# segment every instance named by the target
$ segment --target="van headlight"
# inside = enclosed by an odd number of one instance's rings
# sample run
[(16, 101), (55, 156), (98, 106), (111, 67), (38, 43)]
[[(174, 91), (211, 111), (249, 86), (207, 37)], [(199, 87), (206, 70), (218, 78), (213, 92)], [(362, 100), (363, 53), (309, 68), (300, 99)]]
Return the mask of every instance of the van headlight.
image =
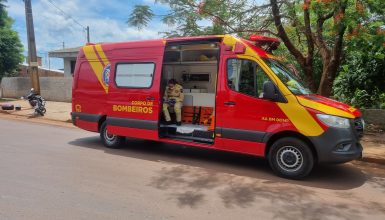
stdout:
[(341, 117), (331, 115), (323, 114), (317, 114), (317, 118), (325, 124), (331, 127), (342, 128), (349, 128), (350, 126), (349, 119)]

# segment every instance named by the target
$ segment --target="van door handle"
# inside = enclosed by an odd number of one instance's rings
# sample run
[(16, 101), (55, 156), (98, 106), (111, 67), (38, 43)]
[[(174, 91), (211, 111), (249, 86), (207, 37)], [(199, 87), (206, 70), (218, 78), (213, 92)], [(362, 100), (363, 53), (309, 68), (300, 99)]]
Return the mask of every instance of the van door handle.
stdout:
[(155, 98), (153, 97), (147, 97), (146, 100), (149, 101), (155, 101)]
[(227, 105), (236, 105), (236, 103), (232, 101), (225, 101), (224, 104)]

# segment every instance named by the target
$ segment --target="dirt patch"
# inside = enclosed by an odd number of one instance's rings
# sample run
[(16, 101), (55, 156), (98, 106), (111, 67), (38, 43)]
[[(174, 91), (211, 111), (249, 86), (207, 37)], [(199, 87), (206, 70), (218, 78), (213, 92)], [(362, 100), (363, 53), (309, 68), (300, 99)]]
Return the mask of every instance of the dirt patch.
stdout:
[(24, 116), (8, 114), (1, 114), (1, 110), (0, 113), (0, 118), (3, 119), (16, 120), (20, 121), (24, 121), (34, 123), (39, 123), (53, 125), (59, 126), (72, 128), (76, 128), (73, 124), (68, 122), (45, 119), (41, 117), (34, 118), (30, 117), (30, 118)]
[(365, 133), (364, 137), (362, 139), (363, 142), (369, 142), (377, 144), (385, 144), (385, 132), (383, 132), (379, 133), (381, 132), (374, 133), (376, 132), (368, 133), (370, 132), (366, 133)]

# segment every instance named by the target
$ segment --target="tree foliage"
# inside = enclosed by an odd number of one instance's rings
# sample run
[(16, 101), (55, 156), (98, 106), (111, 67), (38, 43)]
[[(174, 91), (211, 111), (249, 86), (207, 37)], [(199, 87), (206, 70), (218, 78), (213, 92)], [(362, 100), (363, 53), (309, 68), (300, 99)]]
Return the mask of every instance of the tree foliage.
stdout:
[(5, 6), (6, 0), (0, 0), (0, 27), (1, 27), (5, 26), (8, 22), (6, 10), (5, 11), (6, 5)]
[(147, 25), (154, 15), (150, 7), (146, 5), (137, 5), (133, 7), (135, 8), (134, 9), (127, 21), (127, 22), (129, 25), (137, 27), (139, 29), (140, 29)]
[[(168, 36), (192, 36), (206, 34), (222, 34), (226, 33), (243, 35), (245, 33), (265, 31), (270, 32), (269, 30), (265, 30), (261, 27), (258, 27), (259, 21), (261, 16), (265, 16), (266, 11), (258, 11), (259, 8), (267, 8), (267, 6), (258, 6), (254, 5), (248, 0), (215, 0), (203, 1), (181, 0), (155, 0), (155, 2), (162, 4), (168, 4), (171, 9), (166, 15), (162, 15), (162, 21), (166, 24), (173, 26), (173, 31), (165, 33)], [(149, 23), (145, 19), (141, 19), (136, 26), (145, 27)], [(136, 6), (132, 12), (131, 11), (130, 17), (141, 12)], [(208, 22), (212, 23), (209, 26), (201, 24)], [(146, 13), (152, 12), (148, 7)], [(153, 13), (150, 17), (151, 19), (155, 16)], [(249, 28), (253, 26), (253, 30)]]
[(8, 16), (5, 5), (6, 1), (4, 0), (0, 0), (0, 80), (4, 76), (9, 76), (13, 75), (16, 71), (19, 65), (23, 60), (23, 56), (22, 54), (23, 50), (23, 46), (20, 41), (18, 34), (12, 30), (12, 19)]
[[(333, 81), (337, 76), (341, 65), (344, 61), (345, 49), (351, 46), (346, 35), (358, 30), (356, 28), (370, 25), (376, 28), (384, 28), (384, 0), (266, 0), (266, 4), (259, 4), (255, 1), (245, 0), (157, 0), (156, 2), (170, 5), (170, 12), (162, 18), (166, 24), (173, 25), (174, 30), (166, 33), (166, 36), (186, 36), (208, 34), (234, 34), (243, 37), (256, 33), (279, 37), (284, 45), (278, 53), (292, 61), (296, 61), (297, 65), (302, 71), (302, 75), (312, 91), (327, 96), (331, 96)], [(143, 19), (137, 23), (143, 28), (149, 21)], [(202, 26), (202, 22), (207, 24), (209, 20), (210, 25)], [(137, 14), (136, 9), (130, 15)], [(154, 18), (154, 14), (146, 18)]]
[(342, 101), (358, 107), (371, 108), (385, 108), (385, 45), (383, 45), (385, 41), (385, 35), (380, 33), (385, 31), (383, 30), (372, 24), (365, 27), (360, 27), (361, 30), (352, 30), (348, 36), (345, 61), (340, 68), (340, 73), (334, 83), (333, 93), (336, 98)]

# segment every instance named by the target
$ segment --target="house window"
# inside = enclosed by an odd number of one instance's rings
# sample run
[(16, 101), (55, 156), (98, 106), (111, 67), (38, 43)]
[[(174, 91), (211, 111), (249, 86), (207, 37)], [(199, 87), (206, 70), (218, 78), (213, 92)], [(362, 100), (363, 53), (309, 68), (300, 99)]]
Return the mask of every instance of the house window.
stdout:
[(72, 76), (73, 75), (75, 71), (76, 61), (77, 60), (72, 60), (70, 61), (71, 71)]

